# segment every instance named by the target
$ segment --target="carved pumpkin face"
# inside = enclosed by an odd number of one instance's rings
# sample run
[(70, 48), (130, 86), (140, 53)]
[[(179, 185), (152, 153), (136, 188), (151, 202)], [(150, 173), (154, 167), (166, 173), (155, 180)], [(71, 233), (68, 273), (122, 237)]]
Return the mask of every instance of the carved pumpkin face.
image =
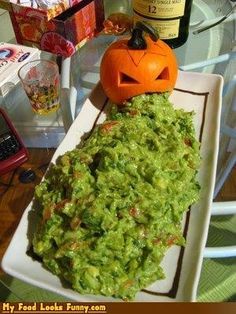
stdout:
[(161, 92), (172, 91), (175, 85), (177, 77), (178, 69), (176, 58), (174, 53), (170, 47), (161, 40), (154, 41), (147, 35), (145, 39), (148, 48), (140, 50), (136, 50), (128, 48), (128, 40), (121, 40), (114, 43), (106, 50), (101, 63), (100, 74), (101, 83), (106, 94), (111, 101), (117, 104), (121, 104), (126, 100), (134, 96), (146, 93)]

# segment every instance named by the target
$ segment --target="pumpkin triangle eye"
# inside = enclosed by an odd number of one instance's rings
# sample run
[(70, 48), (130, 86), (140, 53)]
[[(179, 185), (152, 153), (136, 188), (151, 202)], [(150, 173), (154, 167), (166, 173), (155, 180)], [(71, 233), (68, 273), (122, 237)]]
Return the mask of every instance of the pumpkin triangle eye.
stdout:
[(166, 68), (165, 67), (161, 73), (160, 73), (156, 79), (157, 80), (169, 80), (169, 71), (167, 67)]
[(139, 82), (133, 78), (129, 76), (124, 73), (121, 72), (120, 75), (120, 84), (139, 84)]

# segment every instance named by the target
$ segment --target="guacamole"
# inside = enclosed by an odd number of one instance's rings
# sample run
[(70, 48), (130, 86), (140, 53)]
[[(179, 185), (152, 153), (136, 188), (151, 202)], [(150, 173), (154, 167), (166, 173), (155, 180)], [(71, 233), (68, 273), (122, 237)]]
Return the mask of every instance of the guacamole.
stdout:
[(80, 146), (58, 158), (57, 163), (52, 166), (43, 182), (36, 187), (35, 198), (39, 205), (40, 221), (33, 240), (33, 250), (42, 260), (47, 269), (70, 283), (73, 289), (82, 294), (97, 294), (130, 300), (134, 299), (137, 292), (165, 276), (160, 264), (167, 250), (173, 245), (184, 245), (184, 239), (182, 235), (181, 222), (183, 215), (198, 198), (200, 189), (196, 176), (200, 164), (199, 143), (196, 139), (192, 118), (194, 113), (174, 109), (168, 98), (168, 94), (150, 94), (135, 97), (123, 107), (112, 106), (105, 122), (96, 126), (93, 132)]

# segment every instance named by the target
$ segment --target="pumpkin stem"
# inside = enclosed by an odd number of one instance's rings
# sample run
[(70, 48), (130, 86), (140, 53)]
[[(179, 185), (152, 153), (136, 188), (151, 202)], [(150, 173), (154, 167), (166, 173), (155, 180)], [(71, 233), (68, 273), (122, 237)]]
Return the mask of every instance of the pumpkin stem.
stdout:
[(143, 21), (138, 21), (132, 31), (132, 34), (130, 39), (128, 42), (128, 46), (130, 49), (141, 50), (146, 49), (147, 47), (146, 41), (143, 35), (143, 32), (148, 33), (151, 39), (156, 42), (159, 38), (159, 36), (156, 30), (149, 24)]
[(131, 49), (140, 50), (148, 48), (145, 40), (143, 36), (143, 32), (142, 30), (138, 28), (134, 28), (132, 32), (132, 36), (128, 42), (128, 47)]

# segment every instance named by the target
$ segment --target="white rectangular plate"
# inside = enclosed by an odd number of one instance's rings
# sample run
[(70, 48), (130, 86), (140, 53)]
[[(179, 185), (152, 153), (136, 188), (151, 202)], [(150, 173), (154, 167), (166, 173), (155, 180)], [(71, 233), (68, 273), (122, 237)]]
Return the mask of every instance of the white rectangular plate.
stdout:
[[(215, 178), (218, 150), (219, 131), (221, 108), (221, 98), (223, 83), (222, 77), (218, 75), (184, 72), (179, 72), (176, 88), (169, 98), (176, 108), (182, 108), (187, 111), (195, 111), (194, 122), (197, 136), (201, 143), (201, 152), (202, 162), (198, 177), (202, 188), (199, 202), (193, 206), (186, 216), (183, 223), (183, 232), (187, 239), (187, 243), (185, 248), (174, 246), (167, 253), (162, 263), (167, 278), (156, 282), (143, 291), (137, 294), (135, 301), (145, 302), (168, 301), (195, 301), (203, 256), (203, 252), (207, 237)], [(82, 295), (63, 285), (58, 278), (42, 267), (40, 263), (34, 260), (26, 254), (29, 244), (29, 239), (34, 228), (32, 205), (32, 201), (23, 214), (22, 218), (2, 261), (2, 267), (7, 273), (31, 284), (60, 294), (71, 300), (87, 302), (112, 301), (119, 301), (112, 298), (107, 298), (102, 296)], [(81, 111), (53, 156), (52, 162), (65, 152), (74, 148), (79, 142), (84, 133), (90, 132), (96, 124), (105, 119), (105, 115), (107, 100), (100, 85), (98, 85), (86, 101)]]

